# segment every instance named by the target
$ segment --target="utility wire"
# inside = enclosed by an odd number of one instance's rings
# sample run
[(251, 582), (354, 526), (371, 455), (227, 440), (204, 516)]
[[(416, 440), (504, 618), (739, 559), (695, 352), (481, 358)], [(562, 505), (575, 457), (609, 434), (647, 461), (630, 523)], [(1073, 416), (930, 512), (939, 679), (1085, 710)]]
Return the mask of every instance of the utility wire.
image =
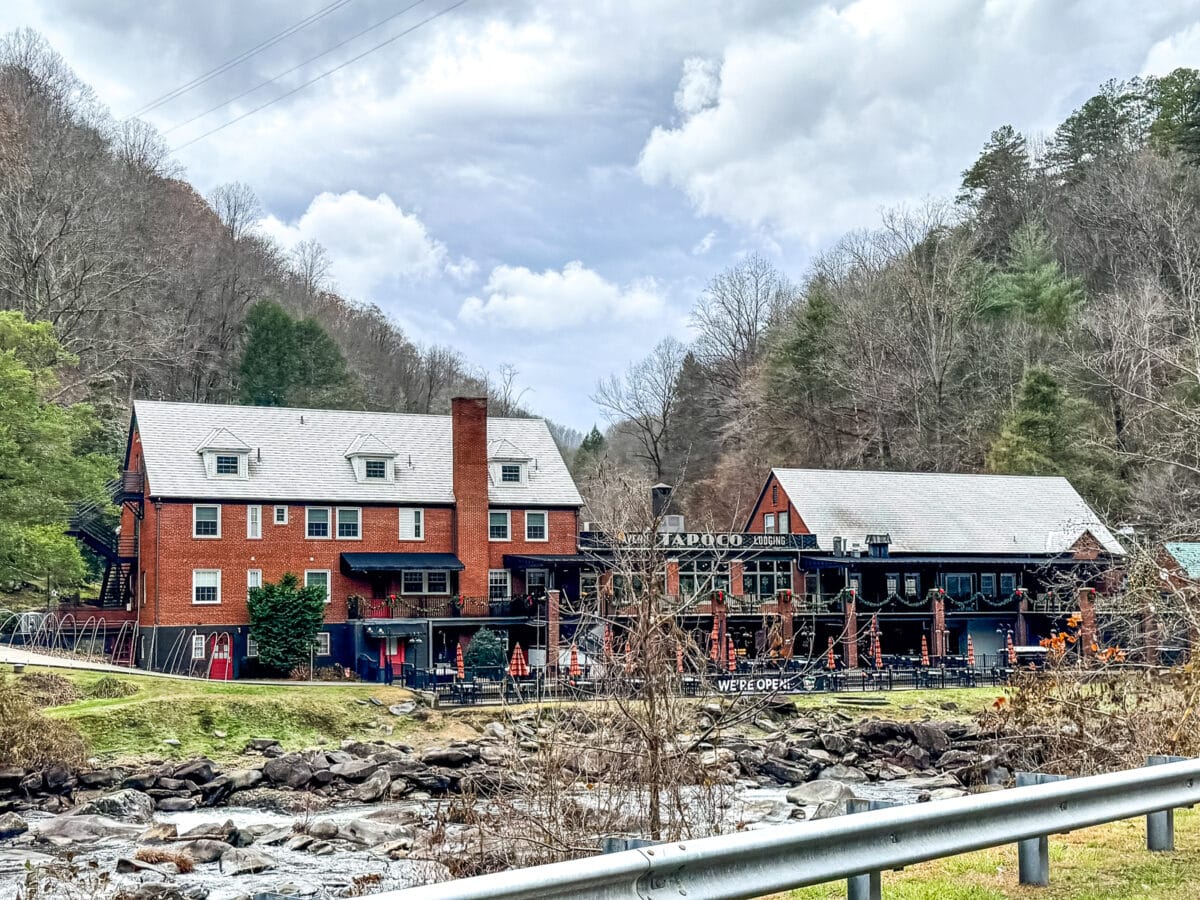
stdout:
[(280, 73), (184, 121), (165, 129), (162, 134), (167, 135), (204, 117), (300, 69), (411, 10), (426, 0), (415, 0), (417, 1), (344, 39), (323, 51)]
[(186, 93), (266, 49), (350, 3), (353, 0), (335, 0), (335, 1), (224, 63), (159, 96), (134, 112), (131, 116), (141, 116)]
[(431, 22), (464, 5), (469, 0), (458, 0), (449, 6), (342, 63), (314, 77), (294, 88), (190, 140), (171, 149), (171, 152), (176, 152), (194, 144), (205, 138), (249, 117), (266, 108), (296, 93), (374, 52), (413, 32)]

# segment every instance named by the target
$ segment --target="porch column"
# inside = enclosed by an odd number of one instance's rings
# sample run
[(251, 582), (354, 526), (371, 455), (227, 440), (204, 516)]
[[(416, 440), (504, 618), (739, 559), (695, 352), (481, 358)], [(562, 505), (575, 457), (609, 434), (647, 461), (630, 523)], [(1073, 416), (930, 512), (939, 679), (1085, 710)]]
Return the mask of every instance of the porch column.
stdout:
[(548, 675), (557, 676), (560, 638), (560, 592), (556, 589), (547, 591), (547, 653), (546, 666)]
[(665, 593), (670, 597), (678, 598), (680, 594), (679, 559), (667, 559), (665, 565)]
[(1094, 602), (1095, 594), (1095, 588), (1081, 588), (1078, 592), (1078, 598), (1081, 624), (1080, 629), (1080, 652), (1083, 657), (1092, 655), (1092, 646), (1097, 643), (1098, 635)]
[(948, 655), (948, 650), (945, 633), (946, 629), (945, 594), (941, 589), (932, 591), (932, 619), (934, 656), (941, 657)]
[(1029, 604), (1028, 595), (1022, 591), (1019, 595), (1016, 629), (1016, 640), (1018, 645), (1023, 646), (1028, 646), (1029, 642), (1029, 638), (1027, 616), (1029, 609)]
[(794, 633), (792, 603), (792, 591), (784, 589), (777, 592), (777, 611), (780, 618), (782, 646), (782, 655), (784, 659), (791, 659), (793, 655)]
[(744, 593), (744, 560), (736, 559), (729, 562), (729, 587), (727, 594), (734, 596), (742, 596)]
[(857, 626), (856, 599), (852, 596), (846, 601), (845, 617), (843, 633), (843, 640), (846, 650), (846, 661), (847, 667), (852, 669), (858, 667)]
[(719, 668), (724, 669), (723, 662), (726, 658), (727, 652), (728, 630), (727, 624), (728, 610), (725, 594), (719, 591), (714, 591), (711, 596), (711, 607), (718, 638), (718, 645), (720, 649), (717, 664)]

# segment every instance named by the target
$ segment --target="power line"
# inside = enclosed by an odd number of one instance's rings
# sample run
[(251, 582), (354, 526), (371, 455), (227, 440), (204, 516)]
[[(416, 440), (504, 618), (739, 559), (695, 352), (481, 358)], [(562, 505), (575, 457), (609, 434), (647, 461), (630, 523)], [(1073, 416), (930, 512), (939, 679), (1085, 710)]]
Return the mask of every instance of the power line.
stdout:
[(186, 93), (304, 28), (345, 6), (353, 0), (333, 0), (335, 1), (280, 32), (252, 47), (230, 60), (161, 95), (134, 112), (131, 116), (141, 116)]
[(415, 0), (417, 1), (363, 29), (317, 54), (286, 70), (184, 121), (165, 129), (162, 134), (167, 135), (204, 117), (300, 69), (411, 10), (426, 0)]
[(469, 0), (458, 0), (453, 4), (342, 63), (312, 78), (293, 89), (282, 94), (202, 134), (191, 140), (172, 148), (171, 152), (176, 152), (194, 144), (205, 138), (249, 117), (270, 106), (297, 93), (307, 87), (342, 69), (454, 10), (464, 5)]

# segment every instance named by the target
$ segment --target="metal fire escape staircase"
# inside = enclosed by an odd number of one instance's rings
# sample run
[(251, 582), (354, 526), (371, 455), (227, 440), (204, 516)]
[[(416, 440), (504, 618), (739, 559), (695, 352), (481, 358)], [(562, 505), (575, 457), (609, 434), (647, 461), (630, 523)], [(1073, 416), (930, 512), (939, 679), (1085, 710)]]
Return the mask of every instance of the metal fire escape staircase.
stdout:
[[(98, 500), (81, 502), (74, 509), (66, 533), (77, 539), (105, 561), (105, 568), (98, 603), (102, 609), (124, 609), (132, 603), (134, 594), (134, 576), (137, 560), (137, 546), (136, 529), (121, 529), (112, 525), (109, 504)], [(144, 479), (141, 472), (127, 472), (105, 485), (108, 494), (119, 509), (130, 508), (136, 521), (140, 521), (144, 513)]]

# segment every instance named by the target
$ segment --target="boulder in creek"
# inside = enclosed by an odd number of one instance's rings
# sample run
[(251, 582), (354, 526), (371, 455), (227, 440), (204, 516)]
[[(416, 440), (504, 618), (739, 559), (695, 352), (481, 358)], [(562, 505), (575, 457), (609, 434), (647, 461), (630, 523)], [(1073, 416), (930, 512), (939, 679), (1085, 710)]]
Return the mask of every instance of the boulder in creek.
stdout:
[(54, 817), (48, 821), (35, 823), (31, 830), (38, 839), (58, 845), (68, 845), (74, 843), (92, 843), (109, 839), (134, 837), (142, 830), (139, 826), (119, 821), (99, 815), (69, 813)]
[(817, 776), (819, 780), (831, 780), (852, 783), (864, 783), (868, 781), (866, 773), (857, 768), (839, 764), (826, 768)]
[(0, 839), (5, 839), (14, 837), (28, 831), (28, 824), (22, 817), (11, 811), (0, 816)]
[(210, 822), (198, 825), (179, 835), (177, 839), (181, 841), (186, 841), (202, 839), (220, 841), (231, 845), (239, 843), (239, 830), (234, 824), (232, 820), (227, 820), (223, 823)]
[(851, 749), (850, 741), (842, 735), (837, 733), (828, 732), (820, 735), (820, 742), (825, 751), (831, 754), (840, 755), (847, 753)]
[(484, 727), (483, 732), (485, 736), (497, 739), (504, 739), (508, 737), (508, 730), (500, 721), (493, 721), (488, 723)]
[(466, 764), (474, 760), (474, 755), (465, 749), (452, 747), (450, 748), (433, 748), (425, 752), (421, 757), (421, 762), (429, 766), (458, 767)]
[(380, 764), (370, 759), (356, 759), (351, 761), (339, 763), (332, 765), (329, 770), (334, 776), (350, 781), (362, 781), (375, 773)]
[(830, 780), (820, 780), (798, 786), (788, 791), (786, 795), (788, 802), (801, 806), (816, 805), (823, 803), (841, 803), (856, 797), (853, 791), (845, 782)]
[(810, 780), (815, 770), (813, 765), (791, 762), (775, 758), (767, 758), (758, 764), (758, 771), (784, 784), (802, 784)]
[(220, 871), (222, 875), (234, 876), (246, 874), (254, 874), (274, 869), (276, 864), (273, 858), (257, 850), (233, 847), (226, 851), (220, 858)]
[(195, 798), (189, 797), (164, 797), (156, 801), (156, 807), (159, 811), (166, 812), (179, 812), (195, 810), (197, 807), (197, 802)]
[(282, 784), (295, 789), (303, 788), (313, 777), (313, 768), (300, 754), (290, 754), (270, 760), (263, 768), (263, 775), (274, 784)]
[(857, 730), (858, 737), (872, 743), (881, 743), (909, 735), (906, 726), (893, 721), (874, 719), (870, 719), (859, 723)]
[(950, 749), (951, 743), (946, 733), (939, 725), (932, 723), (915, 723), (910, 726), (911, 734), (916, 744), (935, 757)]
[(339, 826), (338, 838), (361, 845), (372, 847), (386, 842), (407, 839), (411, 842), (412, 836), (410, 829), (402, 825), (385, 825), (364, 819), (354, 819)]
[(179, 873), (173, 864), (159, 865), (128, 857), (118, 857), (115, 864), (115, 871), (122, 874), (141, 873), (150, 873), (164, 878), (168, 878)]
[(138, 837), (139, 843), (154, 844), (172, 842), (176, 840), (178, 836), (177, 825), (174, 823), (155, 823)]
[(216, 774), (212, 762), (206, 759), (197, 759), (177, 767), (172, 774), (175, 779), (186, 780), (202, 785), (212, 781)]
[(230, 849), (231, 845), (222, 841), (206, 839), (198, 839), (180, 844), (180, 849), (193, 859), (197, 863), (202, 864), (216, 862)]
[(80, 773), (77, 777), (80, 787), (86, 789), (98, 789), (110, 787), (121, 781), (126, 776), (122, 770), (113, 768), (104, 768)]
[(929, 800), (934, 801), (957, 798), (968, 795), (966, 791), (961, 789), (949, 787), (935, 789), (929, 792), (928, 796)]
[(365, 780), (354, 792), (354, 798), (361, 802), (373, 802), (379, 800), (388, 789), (392, 779), (390, 774), (385, 770), (380, 769)]
[(334, 822), (327, 820), (318, 820), (308, 824), (306, 830), (309, 835), (317, 839), (324, 840), (329, 840), (337, 837), (339, 830), (338, 825)]
[(155, 807), (154, 801), (148, 794), (132, 789), (125, 789), (96, 798), (78, 807), (74, 814), (104, 816), (110, 818), (140, 824), (148, 824), (152, 821)]

